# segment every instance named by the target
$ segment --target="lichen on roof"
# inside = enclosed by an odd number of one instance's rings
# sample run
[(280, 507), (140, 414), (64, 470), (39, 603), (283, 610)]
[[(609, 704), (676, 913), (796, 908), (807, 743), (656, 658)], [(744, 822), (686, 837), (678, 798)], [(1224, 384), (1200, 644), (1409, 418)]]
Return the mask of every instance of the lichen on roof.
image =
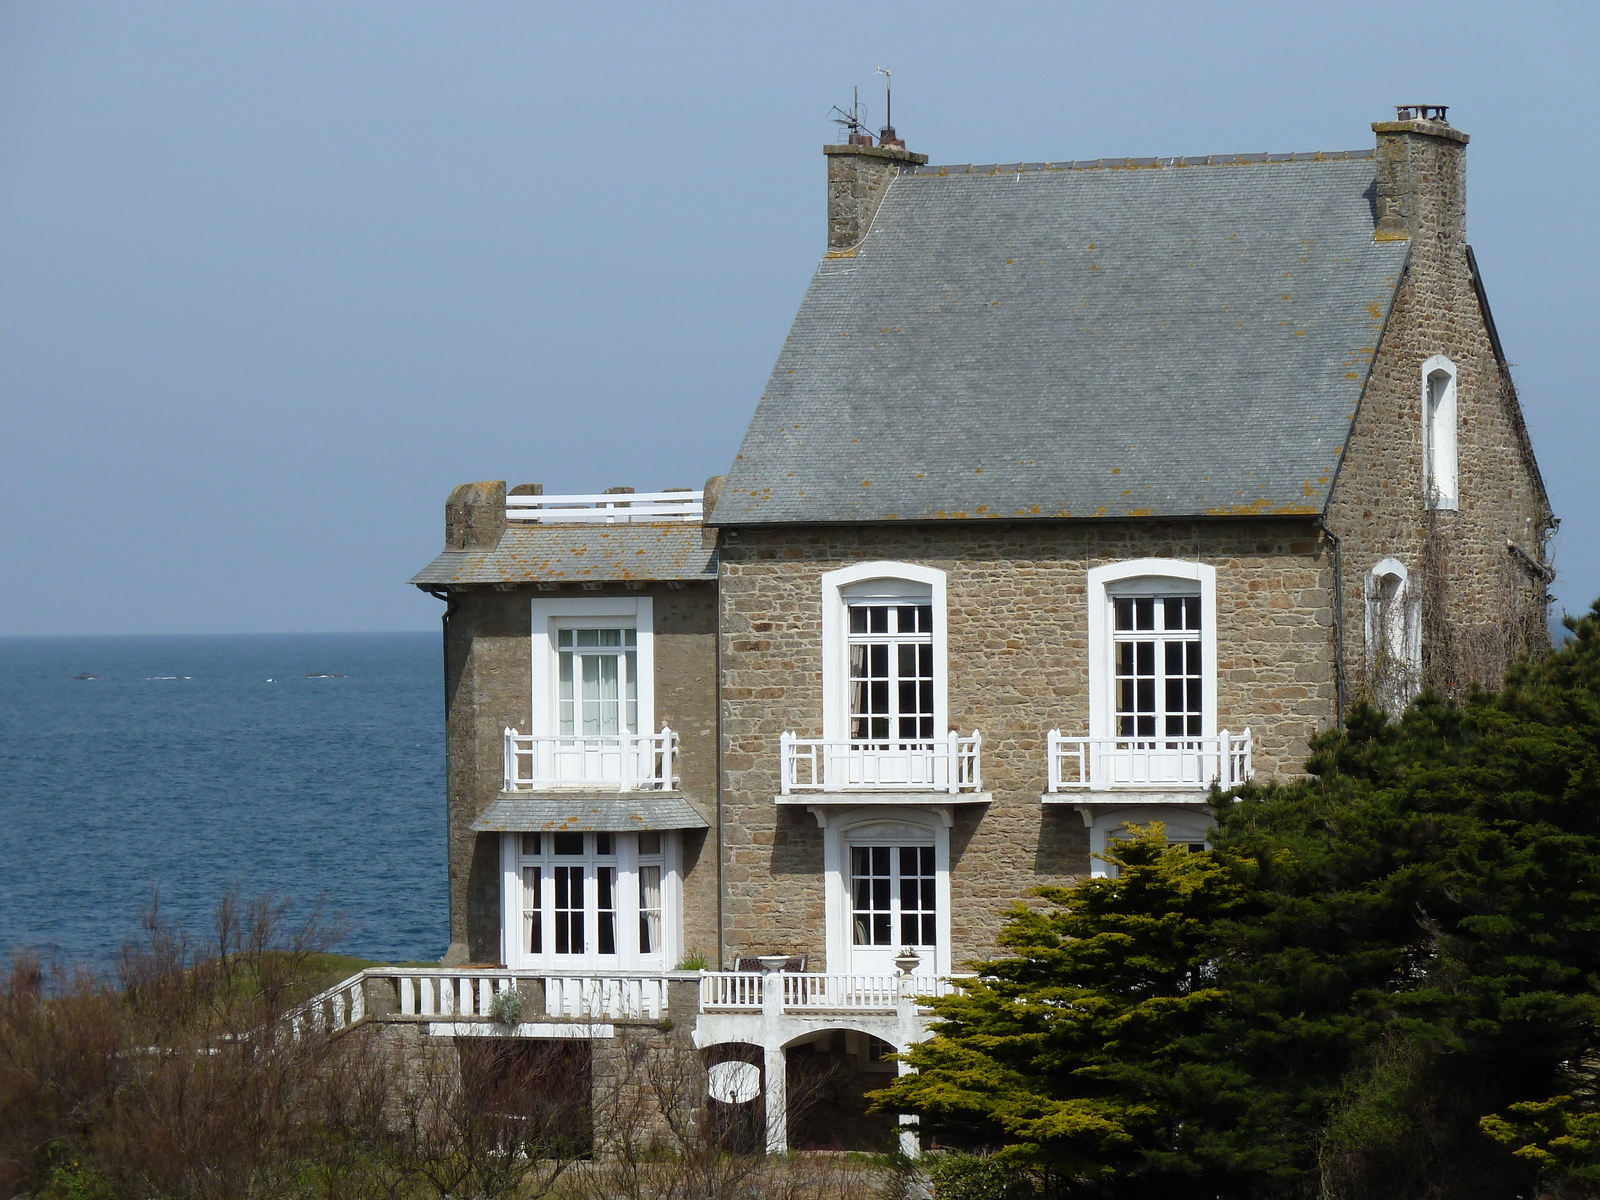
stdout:
[(820, 263), (754, 416), (712, 519), (720, 525), (855, 521), (1317, 513), (1321, 510), (1404, 265), (1406, 245), (1373, 242), (1374, 163), (1370, 152), (917, 169), (889, 186), (870, 232), (849, 264)]

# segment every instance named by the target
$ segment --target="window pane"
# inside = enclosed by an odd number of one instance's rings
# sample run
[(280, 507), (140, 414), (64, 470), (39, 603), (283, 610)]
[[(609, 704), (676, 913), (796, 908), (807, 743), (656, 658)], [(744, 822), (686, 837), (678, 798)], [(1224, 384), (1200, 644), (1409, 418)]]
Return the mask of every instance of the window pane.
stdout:
[(523, 889), (524, 945), (528, 952), (535, 954), (543, 954), (541, 869), (537, 867), (525, 867), (522, 873)]
[[(575, 733), (573, 666), (573, 654), (562, 652), (559, 656), (559, 671), (558, 702), (560, 727), (559, 732), (564, 735), (571, 735)], [(564, 634), (570, 635), (571, 631), (563, 631)]]
[(615, 893), (615, 867), (600, 867), (596, 869), (597, 895), (597, 953), (604, 955), (616, 954)]
[(624, 657), (626, 672), (626, 685), (624, 699), (625, 708), (622, 717), (622, 732), (631, 733), (638, 733), (638, 701), (637, 656), (636, 652), (629, 652)]
[(865, 633), (867, 629), (867, 621), (866, 608), (859, 606), (853, 606), (849, 609), (850, 619), (850, 629), (852, 633)]
[(1117, 598), (1113, 601), (1115, 618), (1114, 628), (1119, 631), (1131, 631), (1133, 627), (1133, 600), (1129, 598)]
[(520, 836), (521, 847), (521, 853), (526, 856), (533, 856), (541, 854), (541, 835), (537, 833), (525, 833)]
[(584, 867), (554, 867), (554, 896), (555, 954), (582, 954), (584, 950)]
[(553, 850), (556, 855), (581, 855), (584, 851), (584, 835), (580, 833), (573, 833), (553, 833)]
[(619, 661), (617, 655), (583, 655), (582, 659), (582, 734), (594, 736), (616, 736), (619, 732)]
[(641, 855), (654, 855), (662, 853), (661, 832), (643, 832), (638, 835), (639, 840), (638, 851)]
[(657, 866), (641, 866), (639, 872), (640, 954), (652, 954), (661, 951), (661, 868)]
[(564, 648), (573, 646), (573, 631), (570, 629), (562, 629), (558, 631), (558, 646)]
[(1136, 598), (1134, 602), (1135, 610), (1135, 628), (1139, 630), (1154, 630), (1155, 598)]
[(615, 854), (614, 841), (614, 835), (610, 833), (596, 833), (595, 838), (595, 852), (597, 856), (611, 856)]

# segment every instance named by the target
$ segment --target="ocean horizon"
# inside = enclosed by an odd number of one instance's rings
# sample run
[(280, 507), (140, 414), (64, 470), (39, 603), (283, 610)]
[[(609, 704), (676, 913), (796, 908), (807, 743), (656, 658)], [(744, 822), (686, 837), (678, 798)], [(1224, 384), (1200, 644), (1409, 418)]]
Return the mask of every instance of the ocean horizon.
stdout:
[(348, 925), (337, 951), (388, 961), (438, 959), (447, 944), (442, 686), (439, 633), (410, 633), (0, 637), (0, 960), (23, 947), (68, 964), (110, 971), (120, 944), (138, 935), (141, 915), (158, 895), (161, 909), (203, 943), (210, 936), (216, 903), (232, 887), (247, 897), (272, 894), (303, 916), (319, 899)]

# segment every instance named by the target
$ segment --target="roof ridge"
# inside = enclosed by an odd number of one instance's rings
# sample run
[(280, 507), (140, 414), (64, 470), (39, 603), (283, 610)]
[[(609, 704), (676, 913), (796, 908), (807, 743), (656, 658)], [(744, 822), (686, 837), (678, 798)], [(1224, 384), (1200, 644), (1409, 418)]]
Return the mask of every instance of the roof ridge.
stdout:
[(1265, 164), (1361, 160), (1375, 158), (1375, 148), (1332, 152), (1303, 152), (1137, 158), (1105, 158), (1093, 160), (999, 164), (919, 165), (901, 172), (907, 175), (934, 175), (938, 176), (974, 174), (999, 175), (1037, 171), (1162, 169), (1201, 166), (1232, 166)]

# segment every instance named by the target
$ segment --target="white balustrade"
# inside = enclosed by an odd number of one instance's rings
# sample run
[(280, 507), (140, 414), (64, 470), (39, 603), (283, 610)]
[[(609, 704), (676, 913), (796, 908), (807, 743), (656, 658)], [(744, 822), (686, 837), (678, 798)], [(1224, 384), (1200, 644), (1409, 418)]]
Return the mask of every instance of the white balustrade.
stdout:
[(293, 1036), (298, 1037), (304, 1029), (320, 1033), (335, 1033), (361, 1022), (366, 1016), (364, 981), (367, 973), (363, 972), (309, 999), (290, 1012), (288, 1019)]
[(611, 735), (525, 735), (508, 726), (504, 731), (504, 789), (508, 791), (550, 787), (596, 787), (621, 791), (670, 789), (676, 786), (675, 767), (679, 736), (665, 725), (659, 733)]
[(1050, 730), (1047, 743), (1048, 791), (1142, 789), (1207, 789), (1213, 782), (1225, 790), (1242, 785), (1253, 775), (1251, 732), (1248, 728), (1236, 736), (1225, 730), (1214, 737), (1063, 737), (1058, 730)]
[[(857, 1011), (890, 1012), (896, 1010), (904, 977), (893, 975), (863, 975), (816, 973), (778, 972), (773, 975), (780, 985), (784, 1013)], [(704, 972), (701, 979), (701, 1011), (759, 1011), (763, 1007), (765, 975), (745, 972)], [(954, 988), (950, 980), (928, 976), (914, 976), (911, 982), (911, 995), (920, 998), (947, 994)]]
[(787, 731), (780, 736), (781, 771), (779, 788), (783, 794), (810, 791), (929, 791), (950, 793), (981, 790), (981, 737), (977, 730), (965, 738), (954, 731), (943, 737), (923, 740), (833, 739), (802, 739)]
[(507, 520), (545, 523), (570, 523), (701, 522), (703, 514), (703, 492), (687, 490), (649, 493), (624, 493), (549, 495), (509, 495), (506, 501)]
[(762, 1005), (762, 974), (749, 972), (704, 972), (701, 977), (700, 990), (700, 1006), (702, 1011), (737, 1010), (759, 1010)]
[(668, 980), (664, 977), (636, 976), (545, 976), (546, 1015), (554, 1017), (601, 1019), (660, 1019), (667, 1009)]

